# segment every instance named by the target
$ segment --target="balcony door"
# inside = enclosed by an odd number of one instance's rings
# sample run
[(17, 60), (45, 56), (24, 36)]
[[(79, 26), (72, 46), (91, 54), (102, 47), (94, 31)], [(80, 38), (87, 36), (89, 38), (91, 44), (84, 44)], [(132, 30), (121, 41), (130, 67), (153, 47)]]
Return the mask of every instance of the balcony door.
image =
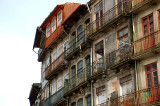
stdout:
[(148, 98), (147, 96), (146, 101), (148, 104), (159, 101), (160, 97), (160, 93), (159, 88), (160, 90), (159, 85), (158, 78), (157, 63), (155, 62), (156, 63), (152, 63), (145, 66), (146, 78), (146, 84), (148, 88), (151, 88), (149, 89), (144, 93), (149, 95), (148, 96)]
[(88, 78), (91, 74), (91, 69), (90, 56), (87, 56), (86, 59), (86, 68), (87, 76)]
[(84, 79), (83, 65), (83, 60), (80, 60), (77, 64), (77, 82), (78, 84), (82, 82)]
[(98, 30), (100, 26), (101, 27), (103, 24), (103, 2), (102, 1), (98, 3), (95, 7), (96, 21), (96, 30)]
[(155, 38), (153, 33), (154, 31), (153, 15), (153, 13), (149, 15), (144, 17), (143, 19), (142, 17), (142, 23), (143, 37), (144, 37), (143, 40), (143, 50), (145, 51), (150, 49), (154, 47), (155, 45)]
[(76, 66), (74, 66), (71, 68), (72, 72), (72, 80), (71, 78), (72, 82), (72, 87), (75, 87), (76, 85)]
[(83, 43), (84, 35), (82, 25), (80, 25), (77, 29), (77, 46)]

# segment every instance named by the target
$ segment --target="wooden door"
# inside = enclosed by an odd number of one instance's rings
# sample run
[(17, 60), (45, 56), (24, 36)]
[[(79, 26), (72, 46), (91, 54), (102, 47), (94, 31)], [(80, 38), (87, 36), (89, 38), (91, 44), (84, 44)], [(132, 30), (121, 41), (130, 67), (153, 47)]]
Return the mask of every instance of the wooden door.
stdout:
[(143, 31), (143, 50), (145, 51), (150, 49), (154, 47), (155, 45), (155, 38), (153, 33), (154, 31), (153, 15), (153, 14), (151, 14), (143, 18), (142, 19), (142, 23), (143, 29), (142, 27)]

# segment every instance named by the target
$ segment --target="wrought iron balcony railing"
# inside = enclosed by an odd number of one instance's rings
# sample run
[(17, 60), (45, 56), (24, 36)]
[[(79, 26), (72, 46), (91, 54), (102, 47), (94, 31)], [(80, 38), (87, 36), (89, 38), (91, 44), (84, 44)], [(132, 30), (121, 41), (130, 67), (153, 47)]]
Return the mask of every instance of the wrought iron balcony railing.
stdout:
[(158, 48), (159, 46), (160, 48), (160, 31), (157, 31), (140, 39), (133, 42), (132, 43), (132, 48), (134, 51), (134, 52), (133, 56), (141, 54), (146, 52), (151, 51)]
[(85, 81), (86, 81), (86, 77), (85, 73), (86, 73), (85, 69), (82, 69), (79, 73), (69, 79), (66, 79), (64, 83), (64, 91), (65, 93), (69, 91), (70, 90), (71, 90), (79, 85)]
[(87, 37), (90, 36), (97, 31), (101, 29), (105, 26), (113, 21), (117, 18), (124, 13), (128, 12), (131, 8), (131, 0), (123, 0), (120, 2), (112, 8), (105, 13), (104, 13), (102, 17), (100, 17), (88, 25), (86, 29), (87, 30), (86, 33)]
[(79, 47), (79, 45), (83, 44), (85, 41), (85, 31), (83, 31), (78, 35), (79, 36), (75, 38), (69, 43), (69, 47), (67, 48), (65, 48), (64, 53), (65, 55), (64, 56), (66, 57), (71, 53), (77, 48)]
[(51, 76), (52, 72), (53, 74), (54, 72), (58, 67), (64, 63), (64, 53), (62, 53), (54, 62), (45, 69), (45, 79), (47, 79)]
[(52, 106), (58, 102), (62, 99), (63, 99), (64, 93), (64, 88), (61, 88), (60, 90), (55, 93), (45, 100), (44, 105), (45, 106)]
[(129, 43), (126, 44), (122, 47), (118, 49), (113, 51), (110, 53), (106, 55), (106, 69), (109, 69), (110, 67), (122, 62), (130, 58), (131, 56), (131, 48)]
[[(113, 99), (107, 100), (105, 105), (103, 105), (102, 106), (140, 106), (149, 105), (157, 105), (155, 104), (159, 102), (160, 104), (160, 86), (156, 86), (154, 87), (149, 88), (134, 92), (121, 96), (118, 97)], [(96, 105), (99, 106), (101, 105)]]
[(91, 65), (87, 65), (86, 69), (87, 77), (87, 78), (91, 78), (90, 77), (102, 72), (103, 71), (105, 70), (104, 62), (103, 58), (104, 59), (103, 57), (98, 60), (92, 63), (94, 64)]

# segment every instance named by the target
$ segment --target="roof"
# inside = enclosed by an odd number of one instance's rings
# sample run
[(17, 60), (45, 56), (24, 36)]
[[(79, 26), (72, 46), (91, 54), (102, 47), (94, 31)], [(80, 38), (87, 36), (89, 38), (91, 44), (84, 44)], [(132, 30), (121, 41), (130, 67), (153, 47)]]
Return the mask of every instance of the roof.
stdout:
[(33, 105), (34, 104), (36, 99), (37, 99), (37, 95), (40, 93), (41, 87), (41, 83), (33, 83), (30, 91), (29, 98), (28, 98), (30, 102), (30, 105)]

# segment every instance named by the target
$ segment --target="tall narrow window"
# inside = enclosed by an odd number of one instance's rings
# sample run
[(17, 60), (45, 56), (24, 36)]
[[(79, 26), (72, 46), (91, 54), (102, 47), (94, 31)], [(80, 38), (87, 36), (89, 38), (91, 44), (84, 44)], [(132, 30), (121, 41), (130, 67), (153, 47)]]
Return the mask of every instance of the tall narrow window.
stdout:
[(91, 65), (90, 60), (90, 56), (87, 56), (86, 59), (86, 66), (87, 76), (89, 77), (91, 74)]
[(76, 66), (72, 66), (71, 71), (72, 69), (72, 80), (71, 78), (72, 82), (71, 80), (72, 84), (72, 87), (75, 87), (76, 85)]
[(50, 64), (50, 56), (47, 56), (46, 63), (46, 69)]
[(102, 68), (103, 66), (103, 60), (104, 52), (104, 48), (103, 41), (101, 41), (95, 45), (95, 50), (97, 62), (97, 66), (98, 68)]
[(52, 87), (52, 93), (53, 95), (56, 91), (56, 82), (57, 81), (53, 82)]
[(82, 25), (80, 25), (77, 29), (77, 45), (81, 45), (79, 44), (83, 43), (84, 35)]
[(98, 98), (98, 104), (101, 106), (101, 105), (105, 105), (106, 101), (106, 95), (105, 86), (102, 86), (98, 88), (97, 87), (96, 91)]
[(118, 31), (118, 37), (119, 45), (118, 43), (119, 53), (120, 57), (123, 58), (123, 54), (125, 54), (129, 52), (129, 42), (128, 31), (128, 27), (129, 26), (125, 27)]
[(150, 64), (145, 66), (146, 74), (147, 87), (151, 87), (159, 85), (158, 84), (158, 76), (157, 67), (157, 63), (152, 63)]
[(56, 60), (57, 56), (57, 51), (54, 51), (52, 54), (52, 62), (54, 62)]
[(144, 50), (144, 51), (152, 48), (153, 46), (154, 48), (155, 43), (155, 39), (153, 35), (151, 35), (154, 31), (154, 25), (153, 18), (153, 14), (154, 13), (150, 14), (149, 15), (142, 18), (142, 26), (143, 34), (145, 38), (143, 42), (144, 48), (143, 46)]
[(83, 61), (81, 59), (77, 64), (77, 73), (78, 75), (82, 74), (83, 70)]
[(102, 27), (103, 21), (103, 2), (102, 1), (98, 3), (95, 7), (96, 21), (96, 29), (98, 29), (101, 25)]
[(62, 87), (62, 77), (60, 77), (57, 81), (57, 90), (60, 90)]
[(77, 106), (83, 106), (83, 98), (80, 98), (78, 101)]
[(76, 106), (76, 103), (72, 103), (71, 106)]
[(59, 57), (63, 52), (63, 46), (60, 46), (57, 51), (58, 53), (57, 52), (57, 57)]
[(52, 34), (56, 29), (56, 18), (53, 18), (52, 23)]
[(62, 21), (62, 10), (58, 13), (57, 18), (58, 24), (57, 22), (58, 26), (57, 24), (58, 27)]
[(46, 28), (46, 37), (48, 38), (50, 35), (50, 24), (48, 24)]
[(86, 98), (87, 100), (87, 106), (91, 106), (91, 95), (90, 95)]

